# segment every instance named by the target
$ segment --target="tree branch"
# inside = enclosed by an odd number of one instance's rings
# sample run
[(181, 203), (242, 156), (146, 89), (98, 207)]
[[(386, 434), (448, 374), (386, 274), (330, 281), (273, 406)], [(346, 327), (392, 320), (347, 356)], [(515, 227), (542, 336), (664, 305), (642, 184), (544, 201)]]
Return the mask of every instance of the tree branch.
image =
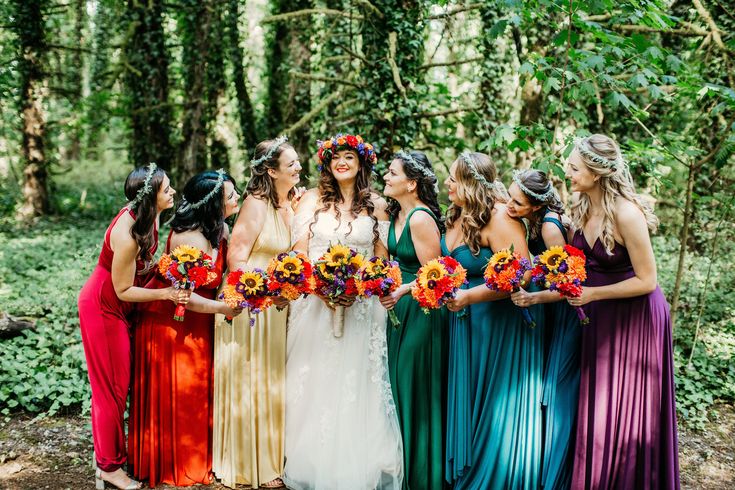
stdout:
[(295, 71), (291, 71), (290, 74), (296, 78), (315, 81), (319, 81), (329, 83), (334, 83), (338, 84), (351, 86), (357, 88), (364, 88), (364, 86), (360, 84), (339, 78), (335, 77), (330, 77)]
[(397, 46), (397, 34), (394, 30), (389, 33), (389, 52), (387, 58), (387, 60), (391, 68), (393, 79), (395, 84), (405, 99), (407, 96), (406, 89), (402, 83), (400, 76), (400, 72), (395, 59), (396, 52)]
[(480, 9), (484, 5), (481, 3), (474, 3), (463, 6), (460, 6), (454, 9), (445, 11), (445, 12), (438, 14), (431, 15), (426, 17), (429, 20), (436, 20), (446, 18), (463, 12)]
[(289, 20), (299, 17), (317, 14), (342, 17), (357, 20), (364, 20), (363, 16), (359, 14), (356, 14), (340, 10), (324, 8), (316, 8), (312, 9), (304, 9), (287, 13), (268, 16), (261, 20), (261, 24), (271, 23)]
[(336, 91), (334, 92), (324, 99), (310, 111), (288, 128), (283, 131), (284, 134), (291, 135), (307, 124), (316, 117), (333, 102), (343, 96), (352, 89), (348, 87), (343, 91)]
[(381, 19), (384, 18), (384, 14), (368, 0), (354, 0), (359, 4), (360, 4), (364, 6), (369, 10), (373, 12), (377, 17)]
[(562, 73), (562, 78), (559, 99), (559, 108), (558, 108), (552, 136), (552, 151), (553, 149), (553, 143), (556, 141), (558, 129), (560, 123), (564, 101), (564, 95), (566, 87), (566, 76), (569, 60), (569, 53), (571, 49), (571, 34), (573, 23), (573, 1), (569, 0), (568, 21), (567, 35), (565, 57), (564, 67)]
[(471, 63), (482, 61), (485, 57), (479, 56), (461, 60), (446, 62), (436, 62), (428, 63), (418, 68), (421, 70), (426, 70), (437, 67), (444, 67), (453, 66)]
[(46, 45), (48, 48), (55, 49), (73, 51), (75, 52), (94, 53), (94, 51), (90, 49), (80, 47), (63, 45), (53, 44), (48, 44)]
[(423, 112), (413, 113), (412, 116), (419, 118), (426, 118), (439, 117), (458, 113), (465, 112), (471, 112), (477, 109), (476, 107), (460, 107), (458, 108), (450, 109), (442, 111), (434, 112)]
[(673, 35), (699, 37), (702, 36), (706, 36), (710, 33), (703, 29), (693, 25), (691, 25), (687, 28), (680, 28), (662, 29), (639, 25), (611, 25), (610, 29), (625, 32), (650, 33), (656, 33)]

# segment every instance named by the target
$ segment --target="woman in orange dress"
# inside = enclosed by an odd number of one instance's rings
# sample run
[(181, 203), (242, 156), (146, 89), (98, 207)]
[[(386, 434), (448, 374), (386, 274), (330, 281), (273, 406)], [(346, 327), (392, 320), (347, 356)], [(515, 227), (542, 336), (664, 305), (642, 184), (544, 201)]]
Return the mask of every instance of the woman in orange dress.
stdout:
[[(221, 170), (204, 172), (192, 177), (183, 190), (184, 197), (172, 221), (166, 248), (167, 253), (181, 245), (189, 245), (202, 250), (213, 258), (214, 272), (207, 283), (196, 288), (191, 303), (196, 311), (187, 311), (183, 321), (174, 321), (174, 305), (170, 302), (152, 302), (142, 308), (134, 339), (134, 379), (129, 430), (129, 459), (135, 476), (142, 480), (147, 479), (150, 487), (163, 483), (182, 486), (211, 483), (212, 450), (211, 439), (212, 413), (213, 342), (214, 312), (234, 317), (238, 312), (215, 300), (216, 291), (220, 283), (227, 253), (228, 230), (225, 219), (238, 211), (239, 196), (232, 178)], [(162, 288), (168, 285), (157, 277), (147, 287)]]

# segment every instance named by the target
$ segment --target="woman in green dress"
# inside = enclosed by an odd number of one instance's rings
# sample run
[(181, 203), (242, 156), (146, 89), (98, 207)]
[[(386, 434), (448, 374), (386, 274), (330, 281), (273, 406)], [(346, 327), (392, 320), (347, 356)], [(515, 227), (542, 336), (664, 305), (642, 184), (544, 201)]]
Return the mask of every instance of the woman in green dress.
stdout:
[(429, 490), (443, 489), (445, 485), (443, 473), (447, 343), (445, 310), (435, 310), (426, 316), (408, 293), (422, 264), (440, 255), (440, 239), (443, 228), (437, 194), (437, 179), (425, 154), (415, 151), (410, 153), (400, 152), (396, 154), (384, 177), (385, 183), (384, 195), (390, 199), (388, 211), (391, 219), (388, 237), (388, 250), (393, 260), (398, 261), (402, 272), (403, 284), (396, 292), (380, 301), (386, 308), (395, 310), (400, 325), (394, 328), (389, 321), (387, 329), (388, 357), (390, 380), (402, 434), (404, 450), (404, 489)]

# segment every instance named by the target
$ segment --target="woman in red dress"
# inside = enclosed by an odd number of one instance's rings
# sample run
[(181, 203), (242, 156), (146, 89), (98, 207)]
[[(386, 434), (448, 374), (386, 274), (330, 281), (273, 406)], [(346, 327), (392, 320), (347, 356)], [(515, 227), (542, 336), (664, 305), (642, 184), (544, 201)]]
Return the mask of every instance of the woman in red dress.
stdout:
[[(129, 430), (129, 453), (134, 476), (142, 480), (147, 479), (151, 488), (162, 482), (179, 486), (210, 483), (212, 479), (212, 443), (213, 345), (214, 313), (221, 313), (231, 317), (239, 313), (214, 299), (226, 264), (228, 230), (225, 219), (239, 211), (239, 195), (232, 178), (221, 170), (204, 172), (192, 177), (183, 189), (184, 197), (172, 221), (166, 248), (167, 253), (181, 245), (193, 246), (213, 257), (215, 273), (210, 275), (209, 282), (196, 288), (191, 303), (199, 312), (187, 312), (183, 321), (174, 321), (174, 305), (163, 300), (144, 305), (135, 329), (134, 346), (134, 377)], [(167, 283), (156, 277), (148, 287), (165, 288)]]
[(135, 303), (159, 300), (175, 304), (188, 302), (190, 291), (178, 291), (171, 287), (151, 290), (143, 288), (158, 242), (157, 225), (161, 211), (173, 207), (174, 191), (165, 172), (152, 164), (131, 171), (125, 182), (125, 195), (130, 201), (115, 217), (106, 232), (97, 266), (81, 290), (78, 300), (80, 325), (92, 395), (91, 404), (92, 429), (96, 462), (96, 488), (103, 488), (105, 480), (118, 488), (129, 489), (140, 488), (140, 483), (130, 479), (122, 468), (126, 461), (125, 438), (123, 424), (127, 397), (130, 384), (130, 369), (131, 363), (129, 315)]

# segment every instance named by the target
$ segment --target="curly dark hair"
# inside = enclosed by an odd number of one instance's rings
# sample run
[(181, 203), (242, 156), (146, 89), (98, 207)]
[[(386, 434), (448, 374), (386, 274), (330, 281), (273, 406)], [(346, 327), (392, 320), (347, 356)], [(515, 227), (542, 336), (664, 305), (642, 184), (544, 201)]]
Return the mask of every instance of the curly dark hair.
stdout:
[[(278, 195), (272, 178), (268, 173), (268, 169), (273, 169), (278, 170), (279, 166), (278, 160), (285, 149), (294, 149), (291, 144), (283, 141), (273, 153), (271, 157), (256, 166), (251, 166), (251, 177), (246, 188), (246, 192), (260, 199), (269, 200), (275, 209), (279, 209)], [(265, 155), (274, 143), (275, 140), (270, 139), (259, 142), (255, 149), (254, 160), (261, 158)], [(291, 200), (295, 194), (295, 190), (291, 189), (288, 194), (288, 199)]]
[[(352, 216), (357, 218), (364, 210), (373, 221), (373, 245), (379, 240), (378, 222), (374, 215), (375, 206), (372, 200), (372, 193), (371, 189), (372, 179), (371, 165), (365, 162), (364, 158), (356, 152), (360, 164), (354, 185), (354, 194), (350, 209)], [(334, 207), (337, 220), (341, 220), (341, 212), (337, 205), (344, 202), (338, 183), (330, 167), (331, 157), (327, 160), (322, 162), (323, 166), (318, 182), (318, 190), (322, 206), (315, 211), (313, 220), (309, 228), (309, 235), (313, 236), (312, 228), (316, 221), (317, 215)], [(348, 234), (352, 233), (352, 222), (348, 223)]]
[[(546, 199), (542, 201), (527, 193), (519, 186), (520, 189), (529, 201), (532, 206), (542, 206), (539, 210), (531, 215), (528, 219), (529, 223), (529, 233), (532, 239), (540, 236), (543, 219), (544, 215), (549, 211), (558, 213), (560, 216), (565, 213), (564, 206), (556, 192), (554, 192)], [(553, 185), (545, 172), (534, 169), (527, 169), (519, 172), (514, 178), (518, 178), (525, 188), (539, 195), (545, 194)]]
[[(401, 161), (403, 170), (407, 178), (417, 183), (417, 193), (419, 200), (425, 204), (431, 210), (434, 215), (441, 233), (445, 232), (444, 219), (438, 201), (438, 194), (437, 190), (438, 180), (436, 175), (429, 176), (404, 158), (399, 154), (394, 155), (392, 160), (397, 159)], [(425, 153), (418, 151), (411, 151), (408, 154), (416, 164), (429, 171), (433, 174), (432, 164)], [(388, 198), (388, 204), (387, 212), (392, 219), (395, 219), (400, 209), (400, 204), (394, 199)]]
[(223, 182), (218, 192), (202, 205), (194, 210), (190, 205), (199, 202), (215, 188), (219, 179), (219, 174), (215, 171), (206, 171), (195, 175), (186, 183), (182, 192), (183, 198), (171, 222), (171, 227), (174, 232), (181, 233), (185, 231), (200, 230), (213, 248), (217, 248), (224, 235), (225, 224), (224, 211), (225, 206), (224, 185), (225, 180), (231, 182), (237, 191), (236, 181), (228, 174), (223, 172)]
[[(138, 245), (139, 249), (137, 259), (146, 262), (152, 259), (151, 249), (156, 242), (155, 231), (155, 222), (157, 214), (157, 196), (166, 174), (162, 168), (156, 168), (151, 176), (150, 183), (152, 190), (145, 194), (131, 209), (136, 217), (130, 231), (131, 235)], [(127, 177), (124, 186), (124, 193), (129, 202), (136, 200), (137, 193), (144, 186), (149, 170), (149, 166), (135, 168)]]

